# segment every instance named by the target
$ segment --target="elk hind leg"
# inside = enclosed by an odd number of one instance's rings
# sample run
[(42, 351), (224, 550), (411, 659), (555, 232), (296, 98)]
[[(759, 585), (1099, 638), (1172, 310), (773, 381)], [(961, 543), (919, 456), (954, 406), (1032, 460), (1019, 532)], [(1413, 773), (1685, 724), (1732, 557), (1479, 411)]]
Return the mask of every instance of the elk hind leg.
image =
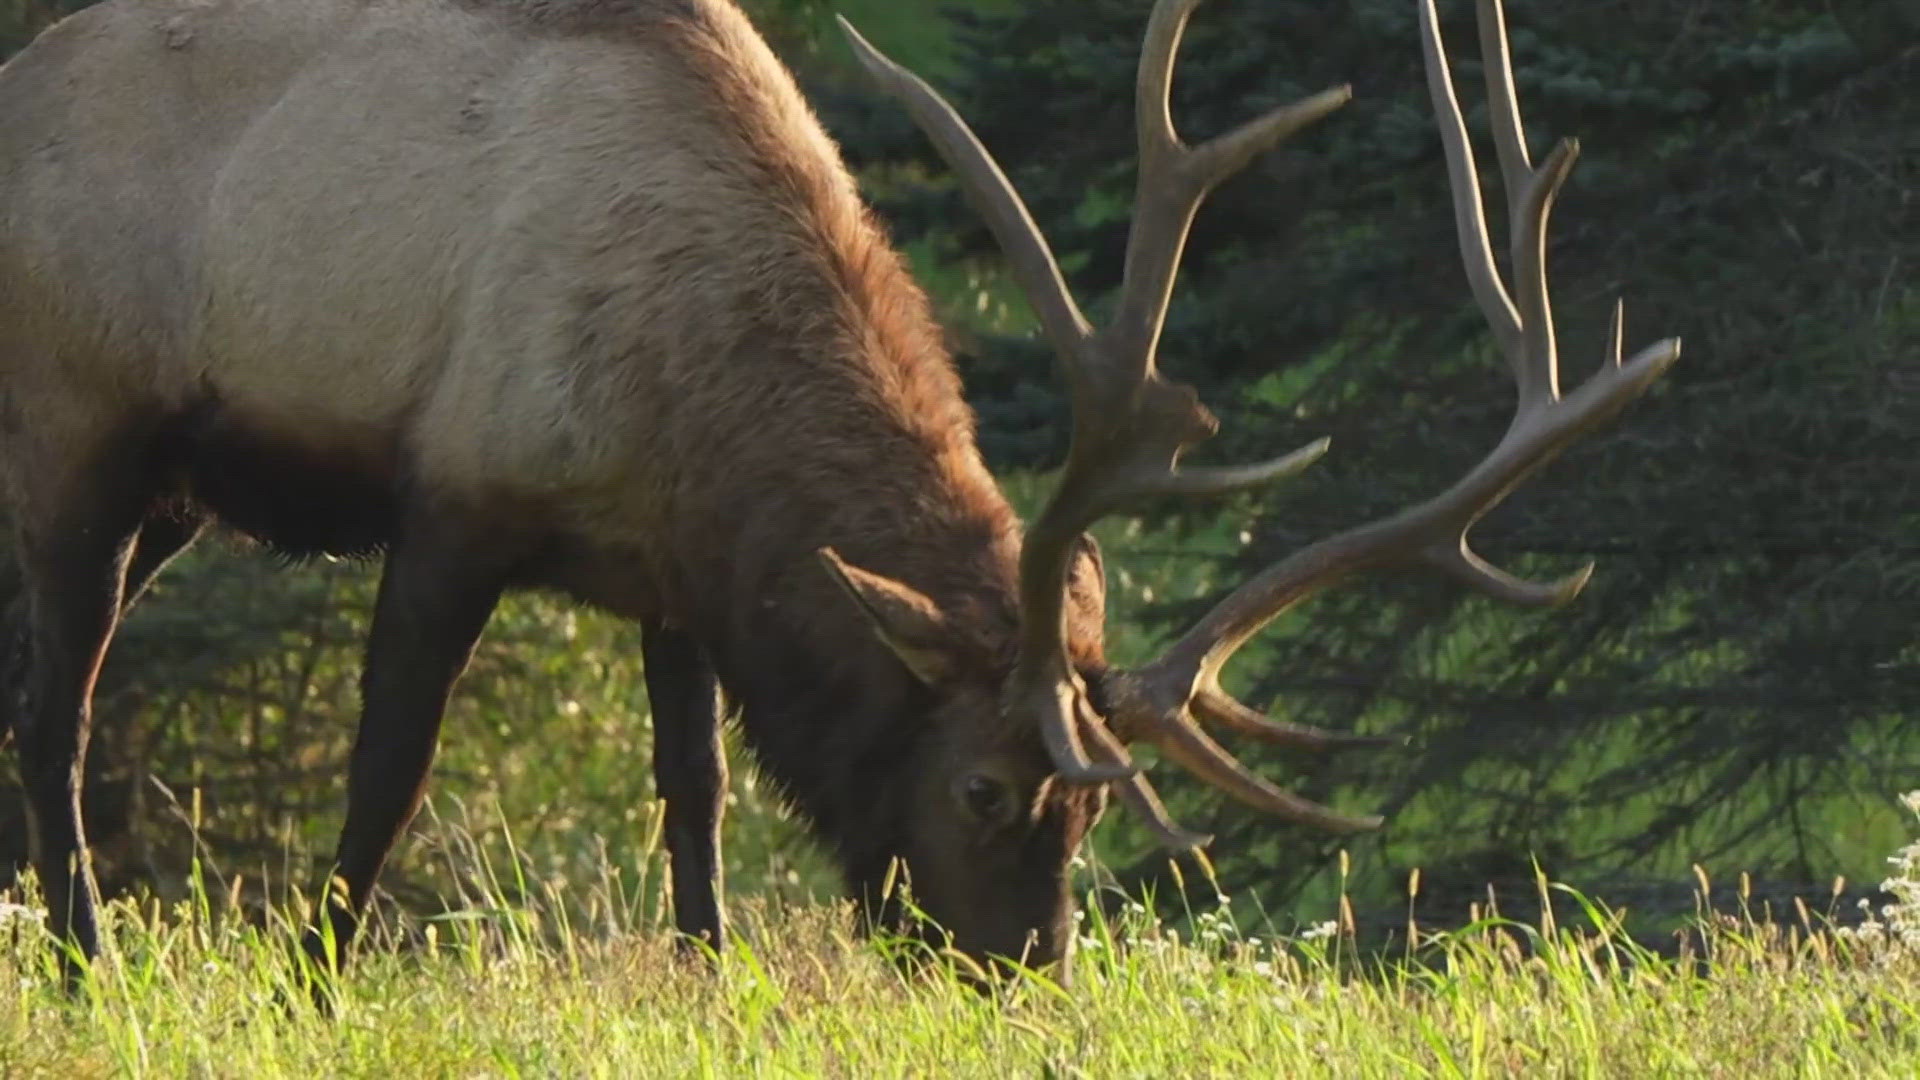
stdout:
[(331, 882), (324, 896), (325, 928), (315, 927), (307, 936), (304, 949), (325, 973), (343, 965), (378, 876), (398, 836), (417, 811), (423, 795), (446, 702), (500, 596), (511, 566), (497, 533), (446, 515), (410, 514), (389, 552), (378, 592), (362, 678), (362, 715), (350, 762), (347, 816), (335, 856), (335, 880), (344, 886), (338, 893)]
[[(124, 577), (120, 614), (123, 619), (163, 568), (194, 541), (205, 526), (204, 516), (180, 514), (150, 516), (141, 527)], [(5, 605), (3, 638), (0, 642), (0, 696), (0, 750), (4, 750), (10, 738), (14, 715), (24, 709), (24, 697), (30, 662), (30, 627), (24, 590)]]
[(30, 820), (29, 847), (46, 896), (53, 938), (74, 950), (63, 955), (63, 971), (71, 987), (81, 974), (77, 960), (97, 954), (97, 926), (80, 809), (80, 781), (89, 728), (93, 685), (121, 612), (127, 567), (151, 492), (137, 439), (100, 439), (78, 454), (69, 449), (66, 457), (85, 466), (16, 485), (19, 556), (26, 613), (24, 702), (16, 723), (16, 739)]

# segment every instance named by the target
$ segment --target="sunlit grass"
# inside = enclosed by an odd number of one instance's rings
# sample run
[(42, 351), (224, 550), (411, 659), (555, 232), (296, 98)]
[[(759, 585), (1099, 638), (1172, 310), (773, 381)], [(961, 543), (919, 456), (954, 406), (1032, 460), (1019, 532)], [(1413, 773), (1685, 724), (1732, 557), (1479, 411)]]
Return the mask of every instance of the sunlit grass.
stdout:
[(531, 882), (517, 867), (474, 866), (470, 895), (444, 916), (384, 924), (340, 987), (332, 1018), (304, 1005), (293, 948), (299, 898), (272, 907), (247, 903), (245, 883), (203, 884), (173, 910), (121, 900), (106, 912), (108, 946), (83, 998), (62, 995), (31, 895), (0, 902), (0, 1076), (164, 1075), (595, 1076), (1901, 1076), (1920, 1073), (1920, 952), (1891, 939), (1829, 932), (1814, 916), (1781, 923), (1745, 917), (1704, 916), (1680, 958), (1660, 957), (1635, 944), (1602, 904), (1576, 895), (1579, 925), (1523, 926), (1492, 915), (1461, 929), (1416, 932), (1402, 955), (1360, 956), (1340, 919), (1279, 939), (1233, 926), (1221, 912), (1198, 915), (1178, 934), (1136, 904), (1085, 919), (1071, 988), (1029, 974), (988, 995), (967, 989), (962, 961), (892, 962), (916, 945), (856, 938), (844, 908), (736, 905), (736, 931), (715, 973), (654, 927), (645, 899), (611, 873), (592, 885)]

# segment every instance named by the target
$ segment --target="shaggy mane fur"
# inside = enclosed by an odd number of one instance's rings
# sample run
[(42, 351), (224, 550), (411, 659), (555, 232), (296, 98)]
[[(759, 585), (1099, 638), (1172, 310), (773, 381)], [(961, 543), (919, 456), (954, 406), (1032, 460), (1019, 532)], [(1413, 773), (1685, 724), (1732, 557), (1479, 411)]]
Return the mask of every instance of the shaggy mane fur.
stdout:
[(782, 279), (787, 288), (799, 281), (829, 284), (827, 295), (786, 297), (790, 302), (770, 310), (808, 317), (792, 329), (817, 342), (822, 332), (836, 338), (834, 353), (850, 359), (884, 358), (885, 363), (868, 365), (887, 378), (882, 397), (904, 423), (955, 447), (973, 445), (972, 413), (964, 408), (960, 384), (924, 294), (850, 183), (836, 146), (819, 136), (819, 123), (790, 76), (732, 0), (454, 0), (462, 7), (494, 14), (551, 35), (630, 36), (673, 40), (669, 55), (708, 88), (725, 123), (714, 125), (716, 136), (738, 141), (739, 161), (758, 174), (759, 189), (784, 195), (792, 218), (782, 259), (814, 262), (814, 272)]

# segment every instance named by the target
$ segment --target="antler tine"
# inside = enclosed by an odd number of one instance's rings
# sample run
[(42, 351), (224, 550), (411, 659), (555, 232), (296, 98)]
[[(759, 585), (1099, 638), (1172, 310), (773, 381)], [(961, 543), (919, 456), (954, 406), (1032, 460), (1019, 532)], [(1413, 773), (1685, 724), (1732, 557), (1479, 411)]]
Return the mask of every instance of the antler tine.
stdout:
[(1499, 0), (1478, 0), (1477, 18), (1484, 73), (1489, 99), (1489, 112), (1502, 176), (1508, 185), (1510, 217), (1520, 216), (1512, 197), (1519, 192), (1517, 180), (1530, 176), (1532, 171), (1516, 94), (1503, 7)]
[(1497, 272), (1484, 216), (1484, 206), (1476, 168), (1462, 112), (1456, 98), (1439, 34), (1433, 0), (1419, 0), (1421, 36), (1428, 82), (1446, 158), (1453, 195), (1459, 248), (1473, 295), (1517, 377), (1522, 373), (1519, 366), (1522, 337), (1520, 316)]
[[(1425, 564), (1442, 570), (1496, 599), (1533, 608), (1564, 603), (1578, 593), (1590, 576), (1592, 564), (1556, 583), (1527, 582), (1490, 565), (1471, 550), (1467, 535), (1477, 520), (1562, 449), (1619, 412), (1679, 358), (1678, 339), (1658, 341), (1622, 364), (1619, 358), (1623, 318), (1616, 306), (1606, 361), (1599, 372), (1565, 397), (1560, 396), (1544, 256), (1546, 225), (1554, 196), (1570, 171), (1578, 147), (1564, 140), (1536, 171), (1527, 162), (1498, 0), (1479, 0), (1480, 28), (1498, 147), (1515, 224), (1513, 255), (1521, 302), (1517, 309), (1495, 270), (1472, 154), (1445, 60), (1432, 0), (1419, 0), (1421, 31), (1431, 97), (1447, 158), (1461, 255), (1472, 291), (1511, 365), (1519, 391), (1514, 419), (1496, 448), (1454, 485), (1422, 504), (1310, 545), (1263, 571), (1226, 597), (1155, 661), (1137, 670), (1109, 674), (1108, 696), (1119, 704), (1113, 719), (1129, 737), (1151, 741), (1201, 777), (1253, 803), (1298, 820), (1311, 820), (1325, 808), (1308, 807), (1251, 775), (1198, 728), (1199, 719), (1279, 743), (1314, 745), (1318, 737), (1277, 724), (1221, 693), (1218, 678), (1222, 666), (1250, 636), (1300, 600), (1357, 572), (1398, 563)], [(1315, 821), (1331, 828), (1359, 827), (1369, 820), (1332, 817)]]
[[(1578, 155), (1577, 140), (1560, 141), (1538, 173), (1532, 168), (1518, 104), (1502, 0), (1476, 0), (1483, 69), (1489, 97), (1489, 115), (1510, 218), (1520, 224), (1511, 237), (1511, 263), (1518, 287), (1524, 361), (1516, 360), (1523, 399), (1558, 397), (1558, 365), (1545, 269), (1545, 239), (1552, 202)], [(1445, 75), (1444, 53), (1438, 50), (1435, 30), (1437, 65)]]
[(1273, 720), (1252, 709), (1215, 686), (1203, 686), (1195, 692), (1190, 703), (1191, 710), (1198, 718), (1217, 724), (1238, 734), (1288, 748), (1316, 752), (1404, 745), (1407, 739), (1397, 736), (1363, 736), (1328, 731), (1314, 726)]
[(1545, 266), (1545, 234), (1554, 198), (1579, 154), (1576, 140), (1561, 140), (1538, 171), (1531, 168), (1518, 106), (1500, 0), (1477, 0), (1477, 18), (1490, 104), (1490, 118), (1513, 230), (1511, 258), (1519, 305), (1499, 281), (1486, 228), (1476, 166), (1440, 36), (1433, 0), (1421, 0), (1421, 34), (1430, 90), (1453, 185), (1461, 244), (1474, 293), (1512, 366), (1523, 402), (1558, 399), (1558, 367)]
[(1282, 789), (1249, 770), (1195, 725), (1187, 723), (1167, 727), (1153, 740), (1163, 754), (1180, 764), (1199, 779), (1237, 798), (1256, 809), (1340, 835), (1377, 829), (1384, 821), (1378, 816), (1349, 816)]
[(1153, 369), (1155, 351), (1192, 220), (1210, 190), (1293, 133), (1345, 104), (1351, 97), (1350, 86), (1338, 86), (1270, 112), (1196, 148), (1184, 146), (1171, 115), (1171, 86), (1180, 44), (1191, 15), (1204, 0), (1159, 0), (1150, 17), (1137, 70), (1135, 107), (1139, 161), (1139, 174), (1120, 299), (1109, 335), (1120, 362), (1129, 365), (1136, 379)]
[(1079, 364), (1093, 332), (1066, 284), (1048, 242), (1012, 184), (957, 111), (925, 81), (886, 57), (868, 42), (843, 15), (835, 15), (858, 61), (883, 90), (902, 102), (960, 180), (965, 197), (986, 220), (1062, 361), (1071, 373)]
[[(1135, 773), (1132, 777), (1113, 783), (1113, 790), (1121, 800), (1149, 829), (1162, 846), (1175, 851), (1182, 851), (1203, 848), (1212, 842), (1211, 835), (1192, 832), (1182, 827), (1172, 819), (1156, 792), (1143, 774)], [(1130, 760), (1123, 746), (1102, 723), (1095, 722), (1086, 727), (1095, 761), (1109, 765), (1119, 765)]]
[(1613, 315), (1610, 323), (1608, 341), (1603, 366), (1619, 367), (1622, 363), (1622, 351), (1624, 343), (1624, 299), (1616, 299)]

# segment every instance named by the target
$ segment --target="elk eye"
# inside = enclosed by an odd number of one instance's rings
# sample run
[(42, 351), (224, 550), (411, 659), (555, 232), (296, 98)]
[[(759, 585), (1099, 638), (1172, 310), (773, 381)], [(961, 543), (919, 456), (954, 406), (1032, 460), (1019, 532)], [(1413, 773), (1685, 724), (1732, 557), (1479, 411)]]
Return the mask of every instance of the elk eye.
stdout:
[(965, 802), (970, 812), (980, 821), (990, 824), (999, 824), (1006, 819), (1011, 800), (1010, 792), (1004, 783), (988, 775), (975, 773), (967, 777), (962, 789)]

